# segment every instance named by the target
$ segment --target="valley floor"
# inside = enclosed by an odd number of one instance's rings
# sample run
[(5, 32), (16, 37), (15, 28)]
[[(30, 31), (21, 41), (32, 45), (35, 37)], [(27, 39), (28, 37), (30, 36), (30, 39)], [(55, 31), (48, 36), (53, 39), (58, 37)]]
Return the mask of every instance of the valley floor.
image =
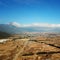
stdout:
[(0, 43), (0, 60), (60, 60), (60, 38), (57, 43), (56, 39), (59, 39), (57, 37), (55, 38), (56, 37), (52, 38), (45, 39), (44, 36), (42, 40), (42, 37), (36, 37), (38, 38), (30, 39), (20, 39), (18, 38), (14, 40), (13, 38), (11, 41), (11, 39), (3, 43)]

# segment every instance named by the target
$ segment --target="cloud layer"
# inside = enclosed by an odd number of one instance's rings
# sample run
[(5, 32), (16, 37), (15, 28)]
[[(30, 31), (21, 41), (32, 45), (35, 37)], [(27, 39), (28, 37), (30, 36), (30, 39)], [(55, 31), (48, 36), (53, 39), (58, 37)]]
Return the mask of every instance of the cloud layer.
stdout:
[(38, 23), (26, 24), (20, 24), (16, 22), (10, 22), (12, 23), (8, 23), (8, 24), (18, 27), (54, 27), (52, 28), (56, 27), (60, 27), (60, 24), (54, 24), (42, 23)]
[(19, 23), (15, 22), (11, 22), (7, 24), (15, 26), (17, 27), (21, 27), (21, 25)]

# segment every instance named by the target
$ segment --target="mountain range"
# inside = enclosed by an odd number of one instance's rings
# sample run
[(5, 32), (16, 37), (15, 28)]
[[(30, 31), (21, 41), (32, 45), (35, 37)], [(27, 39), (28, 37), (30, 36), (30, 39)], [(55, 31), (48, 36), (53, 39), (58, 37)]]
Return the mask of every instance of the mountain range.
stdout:
[(19, 34), (23, 32), (60, 32), (60, 27), (44, 27), (38, 26), (34, 26), (22, 27), (23, 26), (18, 27), (14, 25), (10, 24), (0, 24), (0, 31), (5, 32), (11, 34)]
[(5, 32), (0, 31), (0, 39), (4, 38), (8, 38), (8, 37), (12, 36), (12, 35)]

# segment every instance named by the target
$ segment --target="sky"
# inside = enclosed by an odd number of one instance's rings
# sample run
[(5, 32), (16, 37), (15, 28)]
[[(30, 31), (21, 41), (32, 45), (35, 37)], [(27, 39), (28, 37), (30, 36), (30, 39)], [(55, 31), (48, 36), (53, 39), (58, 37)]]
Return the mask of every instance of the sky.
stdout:
[(12, 22), (17, 22), (16, 25), (18, 23), (23, 24), (27, 24), (38, 23), (42, 23), (55, 24), (60, 24), (60, 0), (0, 0), (0, 24), (2, 24)]

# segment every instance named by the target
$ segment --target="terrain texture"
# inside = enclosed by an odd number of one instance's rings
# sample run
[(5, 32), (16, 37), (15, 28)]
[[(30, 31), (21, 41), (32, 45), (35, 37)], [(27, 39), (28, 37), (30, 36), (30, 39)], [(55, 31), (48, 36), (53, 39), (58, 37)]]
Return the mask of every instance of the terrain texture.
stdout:
[(21, 36), (17, 36), (17, 39), (15, 35), (15, 37), (11, 37), (7, 38), (10, 40), (3, 42), (1, 42), (0, 45), (0, 60), (60, 60), (60, 35), (49, 35), (48, 37), (44, 36), (40, 36), (39, 34), (39, 36), (24, 38), (19, 37)]

